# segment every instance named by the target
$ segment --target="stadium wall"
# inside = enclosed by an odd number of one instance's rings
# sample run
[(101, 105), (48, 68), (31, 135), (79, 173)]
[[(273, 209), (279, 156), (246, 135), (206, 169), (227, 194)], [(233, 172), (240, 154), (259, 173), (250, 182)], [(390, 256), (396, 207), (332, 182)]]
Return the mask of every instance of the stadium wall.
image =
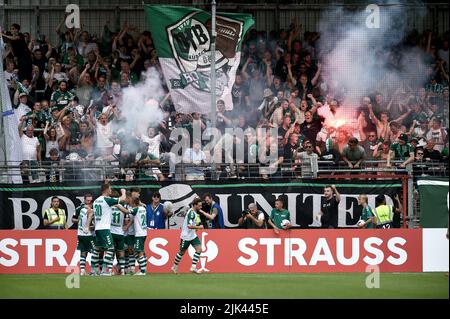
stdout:
[[(203, 272), (222, 273), (302, 273), (339, 272), (416, 272), (449, 271), (448, 241), (445, 236), (446, 229), (392, 229), (390, 230), (296, 230), (283, 231), (278, 236), (271, 230), (208, 230), (197, 233), (202, 242), (202, 253), (199, 264)], [(77, 237), (76, 231), (43, 231), (4, 231), (0, 232), (0, 274), (61, 273), (73, 272), (79, 261), (79, 253), (76, 249)], [(179, 230), (155, 230), (148, 232), (145, 248), (148, 261), (147, 271), (151, 273), (169, 273), (179, 245)], [(190, 265), (190, 258), (184, 258), (180, 265), (180, 272), (188, 272)], [(193, 251), (192, 246), (188, 252), (192, 259)]]

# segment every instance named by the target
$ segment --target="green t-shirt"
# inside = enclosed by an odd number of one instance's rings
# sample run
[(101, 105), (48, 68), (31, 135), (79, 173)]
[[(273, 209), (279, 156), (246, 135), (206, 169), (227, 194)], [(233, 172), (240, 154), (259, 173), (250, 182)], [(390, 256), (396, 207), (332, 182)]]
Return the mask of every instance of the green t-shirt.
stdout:
[(405, 160), (410, 157), (410, 153), (414, 153), (414, 148), (410, 145), (412, 144), (407, 143), (402, 146), (397, 141), (390, 146), (390, 150), (392, 150), (395, 154), (395, 159), (404, 160)]
[[(84, 62), (83, 57), (81, 55), (77, 54), (75, 57), (77, 66), (80, 68), (83, 68)], [(69, 64), (69, 57), (67, 53), (64, 55), (63, 62), (61, 62), (65, 65)]]
[(30, 117), (34, 114), (35, 115), (34, 120), (37, 122), (33, 123), (33, 118), (29, 118), (26, 123), (27, 127), (29, 125), (35, 124), (35, 128), (44, 128), (45, 126), (46, 118), (44, 112), (40, 111), (39, 111), (35, 113), (32, 111), (29, 112), (24, 115)]
[[(374, 216), (373, 213), (372, 208), (371, 210), (370, 206), (366, 206), (368, 207), (364, 207), (362, 211), (361, 218), (363, 221), (367, 221), (370, 218)], [(365, 228), (371, 229), (374, 228), (374, 224), (371, 222), (370, 221), (366, 226)]]
[(282, 220), (284, 220), (286, 219), (290, 221), (290, 215), (289, 211), (285, 209), (281, 210), (281, 211), (277, 209), (273, 209), (271, 212), (270, 218), (274, 224), (277, 228), (282, 228), (281, 224)]
[(57, 107), (58, 111), (62, 110), (65, 106), (67, 106), (74, 96), (75, 95), (68, 91), (62, 92), (59, 89), (56, 91), (52, 93), (50, 101), (55, 103), (56, 104), (52, 107)]

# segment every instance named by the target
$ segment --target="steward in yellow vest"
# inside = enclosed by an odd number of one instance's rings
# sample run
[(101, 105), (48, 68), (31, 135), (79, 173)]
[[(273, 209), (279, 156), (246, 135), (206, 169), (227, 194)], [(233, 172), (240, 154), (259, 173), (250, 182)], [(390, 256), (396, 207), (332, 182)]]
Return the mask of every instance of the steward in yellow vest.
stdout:
[(60, 208), (59, 209), (60, 202), (59, 198), (55, 196), (56, 197), (52, 197), (51, 206), (50, 208), (45, 210), (43, 213), (43, 223), (45, 228), (50, 229), (65, 229), (67, 228), (66, 219), (66, 214), (64, 210)]
[(393, 218), (395, 213), (401, 214), (403, 210), (402, 205), (399, 199), (398, 195), (394, 195), (398, 205), (398, 209), (391, 205), (386, 205), (386, 200), (384, 194), (380, 194), (375, 199), (376, 203), (376, 207), (373, 211), (374, 217), (374, 221), (376, 225), (376, 228), (380, 228), (384, 229), (393, 228)]

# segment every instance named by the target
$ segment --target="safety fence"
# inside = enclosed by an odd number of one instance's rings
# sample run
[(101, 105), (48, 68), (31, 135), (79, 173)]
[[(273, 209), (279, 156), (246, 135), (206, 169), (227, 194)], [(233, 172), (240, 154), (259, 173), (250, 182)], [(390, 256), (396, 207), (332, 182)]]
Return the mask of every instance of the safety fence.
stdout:
[(171, 165), (168, 161), (158, 165), (147, 164), (142, 166), (118, 161), (88, 160), (64, 160), (52, 162), (44, 161), (24, 161), (20, 163), (4, 162), (0, 163), (0, 183), (11, 183), (15, 177), (21, 177), (23, 183), (63, 182), (78, 182), (110, 180), (119, 181), (146, 180), (165, 180), (167, 176), (176, 181), (203, 180), (238, 179), (277, 179), (281, 178), (304, 179), (320, 178), (341, 175), (351, 175), (362, 174), (371, 179), (394, 178), (400, 178), (405, 175), (412, 177), (423, 176), (430, 176), (445, 177), (449, 176), (448, 162), (432, 162), (413, 163), (405, 167), (401, 166), (402, 161), (394, 161), (388, 166), (385, 161), (363, 161), (359, 167), (351, 168), (344, 162), (322, 161), (313, 158), (304, 160), (300, 163), (286, 161), (276, 166), (259, 163), (205, 163), (196, 165), (182, 162)]
[(435, 178), (448, 179), (448, 162), (411, 163), (404, 168), (400, 166), (401, 162), (394, 161), (389, 168), (384, 161), (364, 161), (359, 168), (350, 169), (347, 164), (340, 162), (305, 160), (301, 163), (284, 162), (276, 169), (271, 170), (269, 166), (257, 163), (209, 164), (194, 165), (182, 162), (175, 165), (175, 172), (172, 177), (168, 178), (171, 169), (169, 164), (140, 166), (136, 167), (122, 165), (118, 162), (90, 161), (68, 161), (50, 162), (24, 162), (18, 165), (3, 162), (0, 166), (0, 183), (7, 187), (12, 186), (12, 180), (21, 181), (22, 185), (37, 189), (45, 185), (51, 187), (63, 186), (67, 184), (78, 185), (97, 184), (105, 180), (115, 183), (158, 185), (163, 182), (191, 184), (200, 183), (233, 183), (237, 185), (248, 183), (273, 183), (282, 182), (286, 184), (305, 183), (373, 182), (396, 181), (401, 187), (400, 193), (404, 212), (400, 222), (403, 227), (415, 228), (419, 227), (421, 219), (421, 207), (418, 180), (425, 178)]

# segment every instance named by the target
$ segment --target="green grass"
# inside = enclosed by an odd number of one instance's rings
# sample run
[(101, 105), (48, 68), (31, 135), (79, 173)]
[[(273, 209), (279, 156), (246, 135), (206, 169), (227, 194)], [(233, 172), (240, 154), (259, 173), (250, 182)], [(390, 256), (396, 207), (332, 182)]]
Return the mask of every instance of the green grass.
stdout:
[(444, 273), (381, 273), (380, 278), (380, 289), (369, 289), (365, 287), (366, 273), (328, 273), (326, 274), (204, 274), (200, 275), (190, 274), (173, 275), (169, 274), (151, 274), (144, 277), (121, 276), (109, 277), (80, 277), (80, 289), (68, 289), (65, 285), (66, 276), (45, 274), (35, 275), (0, 275), (0, 298), (137, 298), (219, 298), (285, 298), (420, 298), (449, 298), (449, 282)]

